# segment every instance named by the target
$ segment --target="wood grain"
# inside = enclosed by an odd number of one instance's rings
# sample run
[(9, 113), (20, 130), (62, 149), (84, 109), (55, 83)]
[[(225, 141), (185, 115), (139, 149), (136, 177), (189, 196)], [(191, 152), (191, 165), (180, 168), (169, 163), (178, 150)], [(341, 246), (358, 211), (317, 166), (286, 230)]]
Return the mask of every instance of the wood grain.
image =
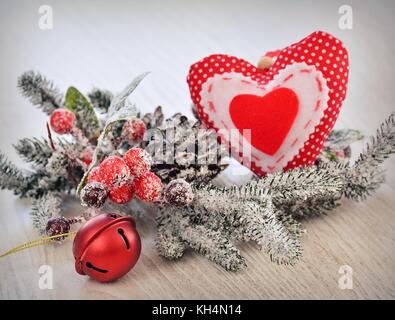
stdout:
[[(394, 3), (390, 1), (373, 2), (347, 1), (354, 8), (354, 28), (348, 32), (337, 28), (338, 10), (343, 1), (297, 1), (226, 1), (182, 1), (45, 1), (54, 8), (54, 30), (40, 31), (37, 26), (39, 1), (7, 1), (0, 3), (1, 70), (0, 91), (0, 149), (10, 155), (10, 159), (25, 167), (10, 146), (19, 139), (26, 136), (45, 136), (46, 117), (20, 96), (15, 87), (17, 76), (27, 69), (39, 70), (57, 83), (63, 92), (71, 84), (86, 92), (94, 85), (119, 92), (136, 74), (146, 70), (153, 71), (132, 98), (142, 110), (151, 110), (160, 103), (168, 115), (177, 111), (189, 112), (189, 99), (185, 79), (189, 65), (209, 53), (222, 52), (237, 55), (251, 61), (257, 60), (264, 51), (280, 48), (303, 37), (316, 29), (325, 30), (341, 38), (349, 49), (351, 65), (348, 96), (336, 127), (351, 127), (372, 134), (382, 120), (394, 109), (394, 75), (392, 63), (394, 53)], [(155, 230), (153, 219), (155, 212), (150, 212), (137, 223), (143, 242), (142, 256), (134, 269), (126, 276), (115, 283), (101, 284), (77, 275), (74, 270), (70, 240), (59, 246), (43, 246), (27, 250), (0, 260), (0, 299), (179, 299), (372, 299), (395, 298), (395, 161), (394, 157), (386, 162), (387, 180), (374, 196), (361, 203), (344, 200), (342, 206), (327, 215), (304, 222), (307, 233), (303, 238), (304, 258), (294, 267), (276, 266), (252, 244), (243, 244), (241, 248), (249, 268), (237, 273), (229, 273), (194, 252), (188, 252), (180, 261), (170, 262), (158, 256), (153, 245)], [(29, 217), (30, 201), (17, 199), (7, 190), (0, 193), (0, 252), (37, 237)], [(38, 268), (46, 263), (54, 269), (54, 289), (41, 291), (38, 286)], [(353, 267), (353, 290), (341, 290), (338, 285), (339, 269), (343, 264)], [(238, 182), (249, 177), (225, 177), (223, 181)], [(80, 208), (72, 205), (67, 214), (77, 214)], [(359, 143), (355, 148), (356, 152), (364, 146)]]

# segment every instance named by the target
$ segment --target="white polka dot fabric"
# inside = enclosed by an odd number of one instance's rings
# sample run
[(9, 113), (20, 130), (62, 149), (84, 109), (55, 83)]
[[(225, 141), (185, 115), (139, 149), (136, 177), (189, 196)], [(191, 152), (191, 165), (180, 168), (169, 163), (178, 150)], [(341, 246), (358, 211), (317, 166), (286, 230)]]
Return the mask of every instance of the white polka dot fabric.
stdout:
[[(266, 154), (254, 146), (254, 142), (250, 144), (252, 157), (249, 166), (253, 171), (260, 175), (270, 172), (290, 169), (301, 166), (312, 165), (320, 153), (325, 141), (337, 118), (343, 101), (346, 95), (349, 67), (347, 51), (339, 40), (325, 32), (317, 31), (302, 40), (283, 49), (278, 51), (276, 59), (272, 67), (267, 70), (260, 70), (248, 62), (238, 58), (221, 54), (211, 55), (192, 65), (187, 80), (190, 90), (192, 100), (196, 104), (199, 116), (206, 126), (217, 131), (222, 130), (237, 129), (242, 133), (241, 129), (249, 129), (237, 127), (229, 113), (230, 106), (233, 98), (247, 93), (256, 95), (263, 98), (272, 91), (281, 87), (292, 89), (296, 93), (299, 103), (298, 112), (292, 125), (282, 144), (274, 154)], [(303, 77), (301, 70), (310, 70), (310, 76)], [(273, 117), (268, 111), (264, 124)], [(276, 117), (275, 121), (281, 127), (281, 118)], [(249, 143), (252, 139), (246, 138), (242, 143)], [(224, 139), (233, 146), (235, 141)], [(311, 79), (316, 79), (315, 86), (307, 84), (312, 84)], [(235, 85), (236, 80), (240, 85)], [(260, 104), (255, 107), (260, 109)], [(297, 143), (292, 143), (297, 139)]]

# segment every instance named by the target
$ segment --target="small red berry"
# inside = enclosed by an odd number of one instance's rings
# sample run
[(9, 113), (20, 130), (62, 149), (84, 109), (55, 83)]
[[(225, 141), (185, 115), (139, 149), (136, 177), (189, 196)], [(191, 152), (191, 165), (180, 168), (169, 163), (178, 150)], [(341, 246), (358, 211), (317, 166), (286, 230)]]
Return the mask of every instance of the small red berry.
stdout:
[(94, 167), (89, 174), (87, 183), (92, 182), (101, 182), (102, 180), (100, 176), (100, 167), (98, 166), (96, 167)]
[(130, 170), (132, 176), (137, 177), (138, 177), (150, 171), (152, 160), (151, 156), (143, 149), (139, 148), (131, 148), (125, 153), (124, 157), (123, 157)]
[(163, 192), (164, 198), (167, 202), (169, 204), (177, 206), (181, 206), (188, 205), (192, 203), (194, 198), (194, 194), (191, 185), (183, 179), (178, 179), (170, 181), (166, 187)]
[(132, 200), (133, 194), (133, 190), (130, 183), (126, 183), (122, 185), (117, 187), (112, 187), (109, 192), (109, 199), (113, 202), (119, 204), (123, 204), (127, 203)]
[(162, 184), (160, 178), (155, 175), (153, 172), (148, 172), (143, 175), (137, 178), (133, 182), (132, 187), (137, 197), (141, 200), (147, 202), (153, 202), (159, 199), (160, 194), (162, 190)]
[(82, 202), (83, 205), (86, 206), (99, 208), (103, 206), (107, 198), (108, 194), (107, 189), (105, 185), (99, 182), (93, 182), (86, 184), (85, 186), (82, 190), (80, 195)]
[[(46, 228), (45, 230), (47, 235), (50, 236), (54, 236), (68, 233), (70, 230), (70, 224), (69, 220), (63, 217), (51, 217), (47, 222)], [(65, 236), (59, 236), (61, 237), (56, 237), (52, 239), (55, 241), (59, 241), (63, 240), (67, 237)]]
[(62, 109), (57, 109), (53, 111), (50, 117), (50, 123), (51, 127), (55, 132), (59, 134), (63, 134), (70, 133), (74, 126), (74, 125), (76, 118), (73, 112), (72, 112), (67, 109), (61, 108)]
[(87, 148), (82, 152), (81, 159), (88, 167), (91, 164), (93, 155), (93, 152), (91, 148)]
[(142, 120), (137, 118), (133, 118), (126, 121), (123, 126), (122, 131), (122, 138), (127, 141), (131, 145), (140, 141), (143, 137), (146, 130), (146, 126), (145, 124)]
[(103, 183), (109, 187), (113, 187), (122, 185), (130, 180), (130, 171), (127, 165), (124, 160), (120, 157), (116, 156), (109, 156), (100, 164), (100, 168), (98, 176), (102, 183)]

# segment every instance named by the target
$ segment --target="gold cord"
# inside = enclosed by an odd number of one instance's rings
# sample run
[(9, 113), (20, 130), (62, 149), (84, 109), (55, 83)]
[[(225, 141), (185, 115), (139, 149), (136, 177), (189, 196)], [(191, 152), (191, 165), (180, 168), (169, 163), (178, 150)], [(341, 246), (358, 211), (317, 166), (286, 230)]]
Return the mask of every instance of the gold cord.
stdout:
[(44, 237), (30, 241), (21, 245), (17, 246), (10, 250), (0, 255), (0, 259), (11, 254), (14, 253), (30, 248), (45, 244), (47, 244), (51, 243), (53, 239), (61, 237), (66, 237), (72, 236), (76, 234), (76, 232), (68, 232), (70, 233), (65, 233), (57, 235), (52, 236)]

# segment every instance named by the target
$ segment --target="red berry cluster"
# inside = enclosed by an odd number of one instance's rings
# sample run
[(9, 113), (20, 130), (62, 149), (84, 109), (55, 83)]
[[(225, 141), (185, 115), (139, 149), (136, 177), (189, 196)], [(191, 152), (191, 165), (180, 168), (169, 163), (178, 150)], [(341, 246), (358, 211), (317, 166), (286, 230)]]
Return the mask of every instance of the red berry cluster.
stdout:
[(147, 152), (140, 148), (131, 148), (122, 158), (118, 156), (109, 156), (97, 167), (92, 170), (88, 178), (88, 183), (82, 191), (81, 198), (85, 205), (99, 207), (104, 204), (103, 197), (103, 190), (111, 201), (118, 204), (123, 204), (129, 202), (134, 195), (139, 199), (146, 202), (153, 202), (159, 199), (162, 189), (162, 184), (160, 178), (150, 171), (151, 167), (151, 158)]

